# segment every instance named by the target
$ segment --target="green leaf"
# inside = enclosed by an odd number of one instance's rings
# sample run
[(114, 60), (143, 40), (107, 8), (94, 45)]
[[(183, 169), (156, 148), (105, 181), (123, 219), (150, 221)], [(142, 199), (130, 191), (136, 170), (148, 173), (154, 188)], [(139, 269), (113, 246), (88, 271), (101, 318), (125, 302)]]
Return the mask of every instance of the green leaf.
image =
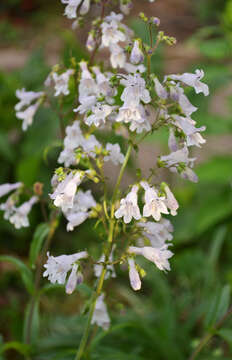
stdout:
[(0, 261), (9, 262), (13, 264), (17, 267), (20, 272), (21, 277), (24, 284), (26, 288), (29, 293), (33, 293), (34, 290), (33, 277), (31, 270), (20, 260), (11, 256), (0, 256)]
[(210, 302), (208, 307), (209, 309), (205, 319), (205, 327), (208, 328), (214, 326), (214, 325), (227, 311), (229, 307), (230, 299), (230, 285), (225, 285), (222, 289), (222, 290), (217, 292), (213, 297)]
[(2, 353), (8, 350), (12, 350), (11, 349), (15, 350), (19, 353), (25, 356), (28, 356), (30, 353), (30, 345), (26, 344), (17, 341), (13, 341), (11, 342), (5, 343), (1, 348), (0, 350), (1, 352)]
[(24, 320), (23, 333), (23, 341), (26, 342), (28, 341), (28, 336), (30, 336), (30, 342), (33, 343), (38, 340), (39, 329), (40, 325), (39, 316), (39, 295), (36, 299), (34, 298), (29, 302), (26, 308)]
[(38, 225), (35, 231), (32, 242), (31, 242), (29, 258), (29, 263), (30, 267), (35, 268), (35, 263), (38, 255), (42, 247), (44, 239), (46, 238), (49, 232), (50, 228), (48, 223), (42, 223)]
[(217, 331), (217, 335), (221, 336), (223, 339), (229, 343), (230, 347), (232, 347), (232, 329), (221, 329)]

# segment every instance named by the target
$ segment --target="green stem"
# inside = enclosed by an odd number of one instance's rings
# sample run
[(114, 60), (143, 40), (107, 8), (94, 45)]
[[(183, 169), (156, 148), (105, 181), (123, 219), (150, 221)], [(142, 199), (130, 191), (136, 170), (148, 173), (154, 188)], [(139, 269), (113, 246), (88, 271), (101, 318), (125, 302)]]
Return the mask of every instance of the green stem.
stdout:
[(203, 348), (217, 332), (223, 325), (226, 320), (232, 315), (232, 305), (228, 310), (223, 316), (216, 324), (214, 327), (209, 333), (205, 334), (197, 347), (193, 353), (190, 357), (189, 360), (195, 360)]
[(93, 294), (90, 308), (87, 321), (83, 335), (76, 355), (75, 360), (80, 360), (84, 353), (89, 336), (93, 314), (95, 309), (96, 302), (98, 297), (101, 293), (107, 268), (106, 264), (110, 255), (112, 247), (114, 227), (115, 223), (114, 220), (114, 216), (115, 202), (120, 184), (127, 164), (133, 147), (132, 143), (129, 146), (123, 163), (116, 183), (114, 192), (112, 197), (111, 210), (111, 215), (109, 221), (109, 230), (108, 237), (107, 241), (109, 246), (107, 248), (105, 254), (105, 263), (103, 266), (98, 282), (97, 288), (94, 294)]

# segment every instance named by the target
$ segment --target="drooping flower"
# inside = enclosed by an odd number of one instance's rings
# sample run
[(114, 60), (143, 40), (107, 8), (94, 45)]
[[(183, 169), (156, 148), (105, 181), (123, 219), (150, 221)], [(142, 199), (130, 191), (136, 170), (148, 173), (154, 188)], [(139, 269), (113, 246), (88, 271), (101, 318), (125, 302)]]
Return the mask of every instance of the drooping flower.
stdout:
[(60, 182), (53, 193), (54, 194), (50, 194), (51, 199), (54, 200), (54, 205), (61, 208), (63, 212), (67, 211), (68, 209), (73, 207), (74, 198), (76, 193), (77, 188), (80, 184), (84, 176), (83, 171), (77, 171), (74, 175), (71, 171), (64, 180)]
[(104, 161), (112, 161), (115, 165), (122, 164), (124, 160), (124, 156), (121, 152), (121, 150), (119, 144), (115, 144), (107, 143), (106, 148), (106, 150), (110, 153), (104, 157)]
[(174, 216), (177, 215), (177, 210), (179, 207), (179, 205), (177, 201), (174, 196), (169, 187), (166, 183), (164, 183), (161, 185), (166, 195), (166, 197), (165, 202), (168, 209), (170, 209), (170, 214)]
[(197, 182), (198, 178), (191, 168), (192, 168), (194, 164), (195, 158), (188, 158), (189, 152), (187, 147), (185, 143), (184, 147), (167, 155), (163, 156), (160, 157), (160, 161), (164, 164), (164, 166), (169, 168), (171, 172), (175, 172), (175, 173), (179, 171), (182, 178), (188, 179), (193, 182)]
[(148, 183), (142, 180), (141, 185), (145, 191), (145, 204), (143, 208), (143, 216), (148, 217), (152, 216), (158, 222), (161, 218), (161, 213), (168, 214), (167, 206), (166, 206), (164, 197), (160, 197), (154, 188), (150, 187)]
[(189, 86), (193, 87), (195, 91), (197, 94), (202, 92), (205, 96), (208, 96), (209, 94), (209, 89), (207, 85), (202, 82), (201, 81), (201, 80), (204, 76), (204, 71), (202, 70), (197, 69), (195, 72), (195, 74), (189, 73), (185, 73), (181, 75), (177, 75), (173, 74), (174, 75), (168, 75), (168, 79), (169, 77), (170, 79), (180, 81)]
[[(80, 4), (81, 4), (82, 0), (62, 0), (60, 1), (64, 4), (66, 4), (64, 15), (67, 16), (68, 19), (73, 19), (77, 17), (77, 9)], [(90, 0), (84, 0), (84, 1), (81, 6), (80, 11), (80, 15), (85, 15), (89, 10), (90, 4)]]
[(25, 131), (26, 131), (29, 126), (32, 125), (35, 114), (39, 106), (40, 102), (39, 101), (34, 104), (30, 105), (28, 108), (23, 111), (20, 111), (16, 112), (16, 117), (19, 119), (23, 120), (22, 126), (22, 130)]
[(91, 324), (97, 324), (100, 328), (101, 326), (104, 330), (108, 330), (108, 329), (110, 325), (110, 319), (108, 314), (106, 305), (104, 301), (104, 294), (100, 294), (102, 295), (99, 295), (96, 301), (95, 309), (93, 315), (91, 322)]
[(86, 220), (89, 216), (89, 210), (97, 205), (92, 195), (91, 190), (89, 190), (85, 192), (80, 189), (77, 193), (74, 198), (73, 205), (73, 207), (66, 210), (64, 213), (65, 216), (68, 221), (67, 227), (67, 231), (71, 231), (75, 228), (74, 227), (78, 226)]
[(131, 286), (133, 290), (137, 291), (141, 289), (141, 282), (139, 274), (136, 268), (136, 265), (134, 259), (131, 257), (128, 258), (129, 272), (129, 277)]
[(21, 88), (23, 89), (17, 89), (16, 91), (16, 95), (20, 101), (15, 105), (15, 110), (18, 111), (22, 110), (25, 106), (29, 106), (33, 101), (38, 99), (39, 98), (44, 95), (44, 92), (38, 92), (30, 91), (26, 91), (25, 88)]
[(117, 219), (123, 217), (123, 219), (126, 224), (131, 222), (132, 218), (136, 219), (134, 220), (139, 220), (141, 217), (140, 211), (137, 202), (137, 196), (138, 186), (136, 185), (135, 184), (129, 194), (125, 198), (121, 199), (119, 209), (115, 212), (115, 216)]
[(74, 70), (73, 69), (69, 69), (63, 73), (59, 75), (55, 72), (52, 75), (55, 85), (55, 92), (54, 96), (58, 96), (62, 94), (64, 95), (68, 95), (70, 93), (68, 88), (70, 76), (74, 74)]
[(154, 81), (155, 89), (156, 93), (161, 99), (166, 100), (168, 96), (168, 93), (164, 86), (162, 85), (157, 77), (154, 77)]
[(112, 107), (106, 104), (102, 104), (98, 103), (94, 106), (92, 110), (92, 114), (86, 117), (85, 118), (84, 120), (86, 124), (90, 126), (93, 124), (97, 127), (101, 126), (100, 125), (105, 123), (106, 119), (110, 114), (112, 111)]
[(162, 218), (159, 222), (149, 222), (151, 221), (145, 222), (147, 223), (142, 222), (138, 224), (143, 230), (142, 234), (150, 241), (151, 246), (156, 248), (160, 248), (164, 246), (166, 241), (171, 241), (173, 237), (171, 233), (172, 231), (173, 233), (173, 227), (170, 221), (166, 219)]
[(173, 253), (169, 250), (167, 249), (168, 245), (165, 245), (160, 248), (156, 248), (147, 246), (141, 248), (132, 246), (129, 247), (128, 251), (130, 254), (141, 255), (145, 257), (147, 259), (152, 262), (161, 270), (170, 270), (170, 265), (168, 259), (172, 257)]
[(78, 267), (79, 267), (77, 262), (80, 260), (88, 257), (88, 253), (86, 251), (82, 251), (75, 254), (69, 255), (61, 255), (56, 257), (52, 256), (48, 253), (47, 254), (48, 258), (47, 262), (44, 266), (46, 270), (45, 270), (42, 277), (48, 277), (48, 280), (53, 284), (57, 282), (59, 284), (65, 284), (66, 279), (67, 277), (67, 273), (72, 270), (68, 279), (66, 287), (66, 294), (70, 294), (74, 291), (77, 284), (79, 275), (78, 271)]
[(0, 187), (0, 197), (1, 197), (7, 194), (12, 191), (17, 189), (22, 186), (22, 183), (20, 182), (16, 182), (18, 183), (10, 184), (11, 183), (1, 184)]
[(35, 196), (33, 196), (29, 201), (25, 202), (19, 207), (13, 207), (9, 216), (9, 221), (14, 225), (16, 229), (20, 229), (22, 227), (28, 227), (29, 225), (28, 215), (31, 210), (32, 206), (38, 201), (38, 198)]

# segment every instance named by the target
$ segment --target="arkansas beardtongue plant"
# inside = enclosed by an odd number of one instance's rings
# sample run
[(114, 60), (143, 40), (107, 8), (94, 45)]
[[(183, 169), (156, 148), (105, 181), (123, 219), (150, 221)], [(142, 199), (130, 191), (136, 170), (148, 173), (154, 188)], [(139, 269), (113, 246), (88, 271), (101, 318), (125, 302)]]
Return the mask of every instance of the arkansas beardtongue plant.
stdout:
[[(189, 147), (202, 145), (205, 141), (201, 134), (205, 127), (196, 128), (196, 123), (190, 116), (198, 109), (190, 103), (184, 91), (185, 87), (192, 87), (197, 94), (202, 92), (206, 97), (209, 93), (208, 86), (201, 81), (204, 75), (202, 70), (180, 75), (169, 74), (160, 80), (156, 74), (151, 73), (151, 59), (160, 43), (175, 44), (175, 39), (158, 30), (160, 23), (158, 18), (148, 18), (142, 13), (138, 16), (146, 24), (150, 38), (150, 45), (145, 44), (141, 39), (134, 37), (134, 32), (123, 23), (124, 14), (128, 15), (132, 6), (132, 0), (119, 0), (120, 13), (112, 12), (112, 1), (102, 0), (63, 0), (65, 17), (74, 20), (73, 29), (83, 25), (86, 19), (91, 17), (91, 7), (100, 12), (100, 16), (94, 19), (86, 40), (86, 46), (90, 54), (90, 60), (77, 63), (73, 57), (70, 61), (70, 70), (60, 65), (55, 65), (46, 79), (44, 91), (34, 92), (23, 89), (15, 91), (19, 101), (15, 107), (16, 115), (22, 122), (24, 132), (33, 122), (34, 116), (40, 105), (55, 103), (51, 98), (51, 92), (60, 105), (71, 91), (71, 85), (75, 84), (75, 100), (71, 112), (72, 116), (66, 116), (70, 123), (64, 128), (66, 117), (61, 107), (58, 111), (63, 142), (63, 146), (57, 161), (61, 166), (56, 169), (52, 177), (49, 208), (43, 197), (42, 184), (38, 183), (34, 184), (34, 191), (30, 192), (21, 183), (0, 185), (1, 198), (11, 192), (6, 202), (1, 204), (0, 208), (4, 213), (4, 218), (10, 221), (17, 228), (29, 226), (28, 216), (33, 204), (40, 203), (46, 221), (48, 209), (50, 209), (48, 228), (43, 233), (47, 238), (41, 251), (42, 257), (36, 271), (36, 283), (33, 289), (26, 329), (26, 343), (30, 342), (31, 325), (40, 288), (41, 272), (53, 284), (64, 284), (67, 295), (73, 293), (77, 285), (83, 281), (82, 263), (89, 261), (93, 268), (97, 283), (91, 299), (88, 318), (75, 359), (81, 359), (85, 351), (91, 328), (91, 324), (95, 323), (106, 331), (110, 325), (110, 319), (104, 298), (103, 288), (104, 280), (116, 276), (116, 266), (126, 263), (128, 267), (130, 284), (133, 290), (140, 290), (145, 272), (136, 262), (139, 255), (154, 263), (160, 271), (170, 270), (169, 259), (174, 255), (170, 249), (173, 229), (171, 222), (163, 217), (168, 214), (175, 216), (179, 206), (168, 184), (164, 182), (158, 183), (152, 169), (150, 178), (144, 179), (140, 173), (123, 196), (120, 191), (120, 184), (133, 149), (137, 150), (142, 141), (149, 135), (163, 127), (167, 128), (169, 132), (168, 145), (171, 153), (158, 156), (154, 166), (156, 173), (163, 167), (190, 181), (197, 182), (197, 176), (192, 169), (196, 158), (189, 157)], [(87, 249), (77, 249), (76, 254), (54, 256), (49, 253), (48, 249), (56, 228), (61, 214), (67, 219), (67, 231), (72, 231), (90, 218), (96, 218), (96, 224), (102, 223), (105, 230), (105, 240), (102, 244), (102, 255), (98, 261), (92, 258)], [(112, 196), (108, 190), (104, 168), (106, 161), (121, 167)], [(128, 146), (124, 155), (118, 143), (104, 143), (99, 141), (95, 135), (96, 131), (124, 137)], [(91, 190), (83, 191), (81, 185), (88, 182), (95, 182), (103, 189), (100, 203), (96, 202)], [(97, 65), (96, 54), (102, 50), (109, 56), (109, 62), (105, 61), (105, 68)], [(20, 195), (31, 193), (29, 200), (20, 205)], [(125, 233), (127, 238), (126, 246), (120, 242)]]

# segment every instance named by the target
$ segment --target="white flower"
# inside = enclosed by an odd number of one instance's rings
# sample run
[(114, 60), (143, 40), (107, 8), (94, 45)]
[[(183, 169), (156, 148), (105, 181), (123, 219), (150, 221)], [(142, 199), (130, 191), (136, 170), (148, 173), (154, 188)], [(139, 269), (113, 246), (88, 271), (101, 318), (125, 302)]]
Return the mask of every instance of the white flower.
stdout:
[(130, 11), (133, 6), (132, 2), (128, 2), (125, 4), (124, 5), (123, 0), (121, 0), (120, 4), (120, 8), (121, 12), (122, 12), (126, 15), (129, 15)]
[(205, 131), (206, 127), (204, 126), (197, 128), (195, 126), (196, 122), (190, 118), (186, 118), (181, 116), (175, 115), (173, 116), (174, 122), (174, 124), (180, 129), (181, 129), (186, 136), (186, 145), (188, 146), (192, 146), (194, 145), (200, 147), (200, 145), (206, 142), (206, 140), (201, 136), (199, 132)]
[(89, 110), (93, 109), (92, 108), (96, 103), (97, 99), (95, 95), (89, 95), (91, 96), (87, 96), (79, 98), (80, 105), (76, 108), (72, 110), (75, 112), (80, 112), (78, 113), (83, 114)]
[(171, 241), (173, 238), (171, 232), (173, 232), (173, 227), (170, 221), (166, 219), (162, 218), (159, 222), (150, 222), (142, 223), (142, 222), (138, 224), (140, 227), (144, 229), (143, 234), (150, 242), (152, 247), (159, 248), (163, 247), (164, 246), (166, 241)]
[(138, 105), (139, 105), (140, 101), (142, 101), (147, 104), (151, 101), (150, 93), (149, 92), (146, 88), (146, 84), (144, 79), (140, 76), (142, 75), (136, 73), (136, 74), (132, 75), (130, 74), (126, 76), (126, 79), (121, 79), (121, 84), (125, 86), (125, 88), (121, 96), (121, 100), (125, 102), (128, 106), (128, 104), (133, 105), (131, 104)]
[(167, 206), (170, 210), (171, 215), (175, 216), (176, 214), (177, 216), (177, 210), (179, 207), (179, 205), (173, 194), (170, 189), (166, 183), (164, 183), (163, 186), (164, 191), (166, 195), (166, 199), (165, 201)]
[(10, 217), (13, 213), (14, 215), (15, 205), (15, 201), (12, 196), (9, 196), (6, 202), (1, 204), (0, 205), (0, 210), (4, 211), (4, 218), (5, 220), (9, 220)]
[(166, 100), (168, 96), (167, 90), (165, 88), (160, 82), (156, 76), (154, 79), (155, 90), (158, 96), (162, 99)]
[(97, 298), (95, 308), (91, 322), (91, 324), (95, 324), (96, 323), (100, 328), (101, 326), (104, 330), (108, 330), (108, 329), (110, 325), (110, 319), (107, 310), (106, 305), (104, 301), (104, 294), (102, 294)]
[(78, 171), (75, 175), (71, 172), (67, 175), (65, 179), (59, 183), (53, 194), (50, 194), (51, 199), (54, 200), (54, 205), (58, 207), (62, 207), (61, 208), (64, 213), (67, 209), (74, 207), (73, 206), (74, 199), (78, 185), (80, 184), (84, 176), (82, 171)]
[(85, 251), (83, 251), (78, 253), (70, 255), (61, 255), (57, 257), (51, 256), (47, 253), (48, 258), (47, 262), (44, 266), (46, 270), (45, 270), (42, 277), (48, 277), (48, 280), (53, 284), (57, 282), (59, 284), (65, 284), (67, 273), (72, 270), (68, 279), (66, 287), (66, 294), (70, 294), (74, 291), (78, 281), (78, 264), (76, 263), (80, 260), (88, 257), (88, 253)]
[(73, 203), (73, 207), (66, 210), (64, 213), (65, 216), (68, 221), (67, 227), (67, 231), (73, 231), (74, 227), (78, 226), (86, 220), (89, 216), (89, 210), (97, 205), (92, 195), (91, 190), (84, 192), (80, 189), (75, 196), (74, 199)]
[(22, 227), (28, 227), (29, 225), (28, 215), (31, 210), (32, 206), (38, 201), (38, 198), (35, 196), (33, 196), (30, 200), (24, 203), (19, 207), (18, 208), (14, 207), (12, 212), (9, 217), (9, 221), (14, 225), (16, 229), (18, 229)]
[(193, 87), (195, 91), (197, 94), (202, 92), (205, 96), (208, 96), (209, 94), (209, 90), (208, 86), (200, 81), (204, 76), (204, 71), (202, 70), (197, 69), (194, 74), (189, 73), (185, 73), (181, 75), (168, 75), (168, 78), (175, 80), (180, 81), (189, 86)]
[(69, 83), (70, 76), (73, 75), (74, 71), (75, 70), (70, 69), (65, 72), (59, 75), (55, 72), (52, 75), (55, 85), (55, 91), (56, 91), (54, 96), (58, 96), (62, 94), (64, 95), (68, 95), (69, 93), (68, 85)]
[(130, 282), (132, 289), (136, 291), (141, 289), (141, 282), (139, 274), (136, 268), (136, 266), (133, 258), (129, 257), (131, 258), (128, 258), (129, 272), (129, 276)]
[[(186, 144), (182, 149), (175, 151), (166, 156), (161, 156), (160, 158), (161, 162), (163, 162), (165, 167), (167, 167), (173, 172), (178, 172), (178, 168), (181, 164), (182, 168), (180, 172), (181, 177), (185, 179), (188, 179), (193, 182), (197, 182), (198, 178), (191, 168), (192, 168), (194, 164), (195, 158), (190, 158), (188, 157), (189, 153)], [(184, 169), (183, 167), (184, 164)]]
[(97, 103), (97, 105), (93, 107), (92, 112), (93, 113), (84, 119), (84, 120), (86, 124), (90, 126), (93, 124), (97, 127), (101, 125), (102, 123), (104, 124), (106, 120), (106, 117), (109, 116), (112, 111), (112, 107), (106, 104), (103, 104)]
[(161, 270), (170, 270), (170, 265), (168, 259), (173, 256), (173, 253), (169, 250), (167, 250), (167, 245), (162, 246), (164, 247), (158, 248), (148, 247), (146, 246), (142, 248), (140, 248), (132, 246), (129, 247), (129, 253), (132, 254), (141, 255), (145, 257), (147, 259), (152, 262)]
[[(63, 13), (68, 17), (66, 18), (72, 19), (77, 17), (77, 9), (79, 5), (80, 5), (82, 0), (62, 0), (60, 1), (64, 4), (67, 4), (65, 8), (65, 12)], [(90, 0), (84, 0), (84, 1), (80, 9), (80, 15), (85, 15), (89, 10), (90, 4)]]
[(118, 23), (114, 21), (113, 21), (110, 23), (103, 22), (101, 25), (102, 35), (102, 46), (104, 47), (108, 47), (117, 44), (118, 42), (122, 42), (126, 40), (126, 37), (124, 33), (118, 27)]
[(170, 96), (172, 100), (178, 102), (181, 108), (181, 109), (186, 116), (191, 116), (191, 114), (197, 110), (197, 107), (193, 106), (190, 102), (187, 97), (184, 93), (184, 89), (179, 86), (181, 85), (173, 83), (175, 84), (170, 86)]
[(95, 157), (96, 155), (96, 148), (101, 148), (101, 145), (94, 135), (87, 136), (89, 137), (84, 138), (82, 145), (84, 151), (88, 156)]
[(187, 165), (190, 164), (191, 167), (193, 165), (196, 158), (190, 158), (188, 157), (189, 153), (187, 146), (185, 145), (183, 148), (171, 153), (170, 154), (165, 156), (166, 155), (161, 156), (160, 159), (163, 163), (164, 162), (166, 167), (172, 167), (178, 165), (179, 163), (183, 163)]
[(110, 154), (104, 157), (104, 161), (112, 161), (115, 165), (122, 164), (124, 160), (124, 156), (121, 152), (121, 150), (119, 144), (115, 144), (107, 143), (106, 148), (106, 149), (109, 153)]
[(123, 14), (116, 14), (116, 13), (112, 11), (113, 12), (109, 13), (111, 14), (105, 17), (105, 21), (109, 22), (110, 24), (112, 21), (116, 23), (120, 23), (123, 19)]
[(147, 217), (152, 216), (158, 222), (161, 218), (161, 213), (168, 214), (168, 212), (164, 199), (164, 197), (159, 197), (155, 189), (150, 187), (147, 182), (143, 181), (142, 180), (141, 185), (145, 191), (145, 204), (143, 208), (143, 216)]
[(86, 61), (81, 61), (79, 64), (81, 72), (81, 77), (78, 89), (79, 95), (79, 101), (82, 102), (83, 100), (84, 99), (89, 96), (96, 95), (97, 87), (95, 80), (94, 80), (92, 75), (88, 69)]
[(15, 105), (15, 110), (18, 111), (22, 110), (22, 108), (29, 105), (35, 100), (39, 98), (44, 95), (44, 92), (38, 92), (30, 91), (26, 91), (25, 88), (20, 89), (16, 90), (16, 95), (20, 101)]
[(117, 115), (116, 120), (118, 122), (124, 122), (126, 123), (134, 121), (138, 122), (143, 123), (144, 121), (142, 114), (142, 109), (143, 109), (142, 105), (136, 105), (132, 104), (131, 106), (126, 103), (119, 109), (118, 117)]
[(115, 216), (117, 219), (123, 217), (123, 219), (126, 224), (131, 222), (132, 218), (139, 220), (141, 217), (140, 211), (137, 202), (137, 196), (138, 186), (134, 185), (132, 188), (131, 192), (126, 196), (126, 198), (121, 199), (119, 209), (115, 212)]
[(22, 187), (22, 183), (20, 182), (16, 182), (18, 183), (10, 184), (11, 183), (1, 184), (0, 187), (0, 197), (1, 197), (16, 189), (18, 189), (21, 185)]
[(105, 96), (107, 101), (110, 103), (113, 101), (110, 98), (116, 95), (116, 89), (115, 89), (110, 85), (109, 80), (109, 78), (113, 75), (111, 74), (104, 74), (100, 71), (99, 67), (95, 66), (92, 69), (96, 76), (97, 90), (97, 96), (100, 94)]
[(134, 65), (128, 62), (127, 61), (123, 67), (128, 73), (144, 73), (146, 71), (146, 67), (142, 64), (136, 65)]
[(111, 64), (113, 68), (122, 68), (125, 66), (126, 60), (126, 56), (125, 52), (123, 48), (116, 44), (115, 45), (110, 47), (111, 54), (110, 57)]
[(135, 40), (134, 43), (131, 53), (130, 58), (130, 62), (133, 64), (138, 64), (143, 62), (144, 60), (144, 56), (142, 50), (140, 48), (140, 44), (138, 40)]
[(64, 149), (60, 154), (58, 159), (58, 163), (64, 163), (65, 166), (68, 167), (71, 165), (76, 165), (77, 163), (76, 155), (74, 150), (82, 145), (84, 141), (84, 138), (81, 130), (80, 127), (79, 121), (74, 121), (72, 125), (66, 127), (66, 135), (64, 139)]
[(34, 116), (39, 106), (40, 102), (39, 101), (34, 104), (29, 106), (26, 110), (22, 111), (20, 111), (16, 112), (16, 117), (19, 119), (23, 120), (22, 127), (23, 131), (26, 131), (28, 127), (28, 126), (32, 125)]

